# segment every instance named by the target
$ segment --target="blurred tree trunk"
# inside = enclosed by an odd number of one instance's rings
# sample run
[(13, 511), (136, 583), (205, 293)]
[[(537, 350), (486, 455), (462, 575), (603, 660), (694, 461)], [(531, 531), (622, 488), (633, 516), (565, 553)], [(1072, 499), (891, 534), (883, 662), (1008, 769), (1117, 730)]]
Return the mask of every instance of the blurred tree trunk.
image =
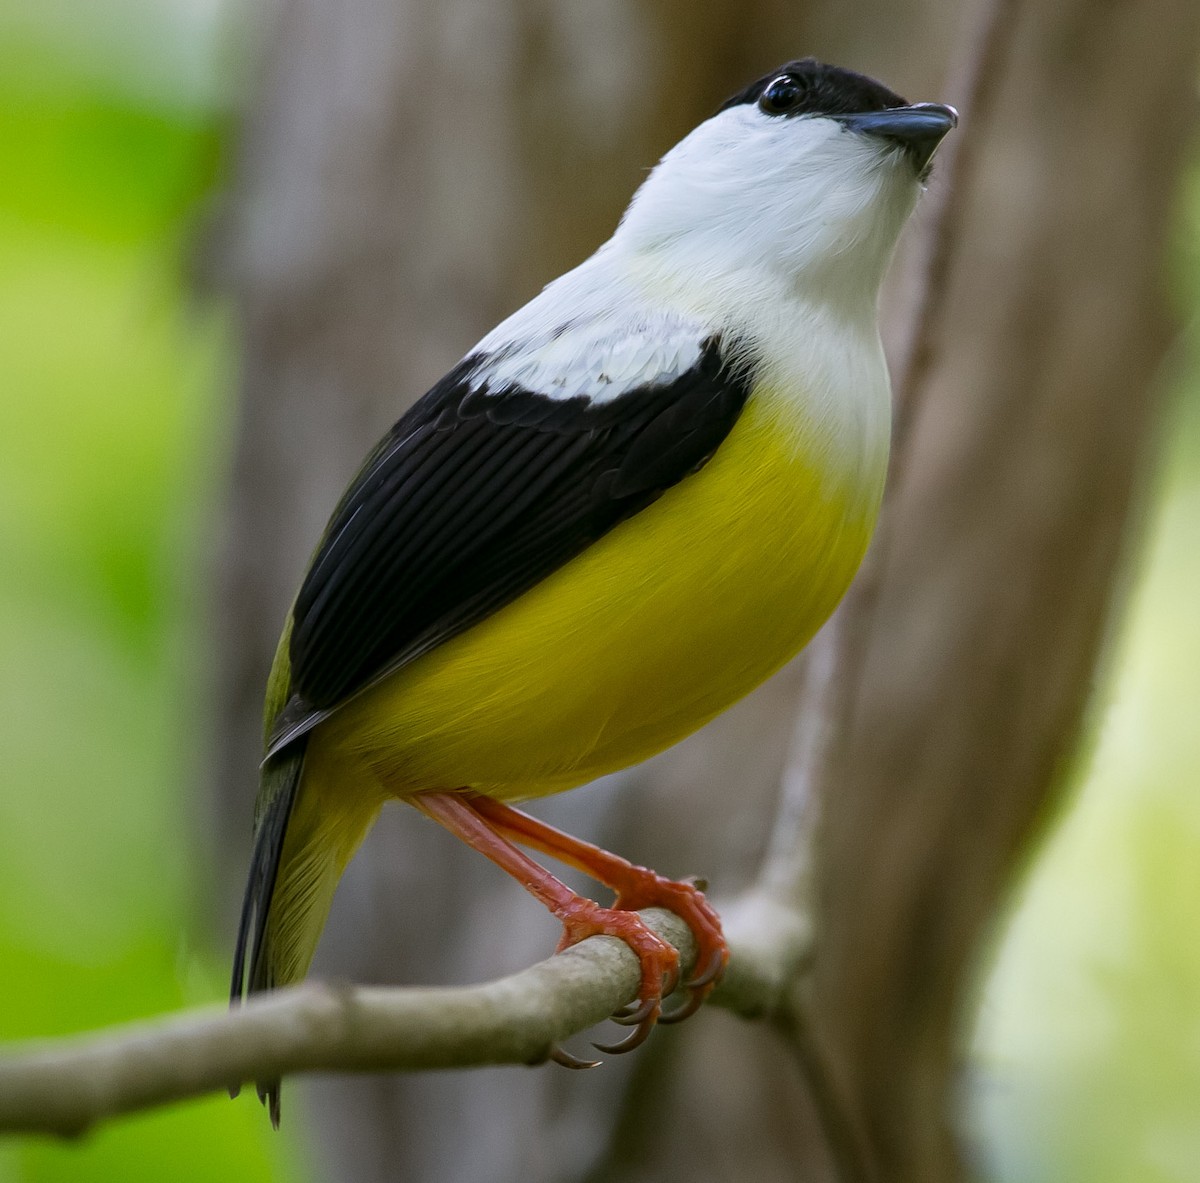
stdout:
[(830, 781), (820, 851), (821, 933), (815, 985), (816, 1027), (837, 1062), (842, 1087), (854, 1100), (883, 1180), (933, 1181), (957, 1177), (949, 1100), (957, 1090), (981, 947), (1074, 754), (1154, 448), (1163, 389), (1157, 371), (1175, 325), (1165, 306), (1163, 271), (1181, 167), (1195, 127), (1200, 6), (1189, 0), (1116, 4), (1082, 0), (1025, 5), (992, 119), (979, 128), (987, 149), (960, 201), (967, 234), (946, 280), (947, 319), (890, 488), (888, 524), (876, 557), (879, 597), (861, 623), (868, 631), (863, 665), (839, 731), (839, 763)]
[[(1070, 754), (1104, 626), (1136, 476), (1155, 418), (1153, 371), (1168, 329), (1159, 291), (1164, 232), (1192, 110), (1198, 11), (1193, 0), (1048, 0), (1030, 8), (1004, 79), (1000, 115), (987, 126), (983, 163), (965, 194), (965, 248), (950, 274), (952, 309), (892, 497), (879, 594), (869, 617), (865, 664), (825, 796), (814, 1027), (882, 1179), (933, 1183), (960, 1177), (953, 1130), (958, 1055), (980, 947)], [(494, 0), (286, 0), (270, 30), (256, 101), (248, 113), (220, 256), (240, 310), (243, 368), (238, 441), (221, 575), (218, 788), (229, 917), (244, 873), (262, 688), (278, 628), (327, 513), (371, 442), (496, 320), (605, 239), (647, 166), (746, 78), (807, 52), (872, 72), (915, 99), (937, 99), (959, 34), (949, 0), (876, 6), (816, 0), (799, 11), (771, 0)], [(320, 1082), (285, 1098), (288, 1124), (310, 1124), (330, 1176), (358, 1183), (585, 1179), (822, 1179), (831, 1170), (796, 1061), (773, 1033), (709, 1012), (596, 1073), (513, 1070)], [(544, 955), (556, 933), (535, 906), (483, 861), (400, 809), (387, 811), (340, 890), (316, 972), (367, 981), (448, 982), (489, 977)], [(704, 872), (724, 898), (753, 879), (767, 837), (802, 680), (795, 667), (681, 747), (604, 785), (547, 802), (544, 815), (673, 874)], [(907, 292), (901, 268), (888, 306), (903, 313)]]

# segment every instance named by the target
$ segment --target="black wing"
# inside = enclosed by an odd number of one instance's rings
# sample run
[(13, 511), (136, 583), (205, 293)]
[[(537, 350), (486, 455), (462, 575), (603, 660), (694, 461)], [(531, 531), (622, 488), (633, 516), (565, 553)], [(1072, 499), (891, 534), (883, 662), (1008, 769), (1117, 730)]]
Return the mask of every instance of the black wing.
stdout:
[(749, 391), (749, 378), (727, 366), (717, 341), (708, 341), (693, 369), (663, 384), (640, 387), (606, 402), (553, 399), (530, 391), (471, 389), (468, 380), (479, 359), (468, 358), (410, 409), (378, 446), (337, 507), (295, 602), (290, 643), (291, 696), (273, 727), (268, 753), (277, 752), (355, 693), (483, 619), (522, 593), (705, 463), (736, 423)]

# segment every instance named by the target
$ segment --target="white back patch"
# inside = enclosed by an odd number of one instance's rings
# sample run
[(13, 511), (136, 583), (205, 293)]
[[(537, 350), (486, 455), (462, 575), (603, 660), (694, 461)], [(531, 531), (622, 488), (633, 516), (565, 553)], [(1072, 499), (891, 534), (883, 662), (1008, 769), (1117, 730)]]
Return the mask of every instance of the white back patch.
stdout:
[(485, 386), (496, 396), (508, 389), (520, 389), (561, 400), (584, 398), (593, 403), (605, 403), (643, 386), (668, 384), (698, 364), (704, 341), (712, 332), (697, 320), (662, 306), (654, 307), (606, 258), (603, 250), (580, 267), (560, 278), (486, 336), (472, 352), (482, 360), (469, 379), (473, 390)]

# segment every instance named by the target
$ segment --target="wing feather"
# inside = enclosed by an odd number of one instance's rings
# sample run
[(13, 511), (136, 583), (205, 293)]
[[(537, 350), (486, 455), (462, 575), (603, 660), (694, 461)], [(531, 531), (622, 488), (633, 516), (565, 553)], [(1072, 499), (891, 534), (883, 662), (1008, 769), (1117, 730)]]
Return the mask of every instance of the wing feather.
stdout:
[(497, 391), (470, 379), (479, 362), (469, 358), (418, 402), (380, 443), (336, 509), (294, 604), (290, 643), (290, 695), (274, 726), (268, 754), (277, 753), (359, 691), (495, 612), (705, 463), (734, 425), (749, 393), (749, 377), (727, 365), (719, 342), (710, 338), (699, 347), (697, 363), (681, 374), (675, 368), (611, 399), (561, 398), (509, 386)]

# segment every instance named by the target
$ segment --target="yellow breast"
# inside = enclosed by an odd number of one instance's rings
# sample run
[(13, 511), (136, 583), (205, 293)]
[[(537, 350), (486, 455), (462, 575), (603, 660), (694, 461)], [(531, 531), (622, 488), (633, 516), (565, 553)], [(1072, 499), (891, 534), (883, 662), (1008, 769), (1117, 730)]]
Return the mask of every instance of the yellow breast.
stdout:
[(833, 610), (861, 561), (877, 512), (886, 456), (833, 472), (826, 453), (797, 420), (792, 404), (761, 389), (754, 393), (737, 425), (709, 463), (506, 608), (358, 697), (315, 731), (311, 755), (366, 761), (390, 794), (465, 787), (512, 800), (560, 791), (641, 760), (680, 740), (755, 687), (799, 651)]

